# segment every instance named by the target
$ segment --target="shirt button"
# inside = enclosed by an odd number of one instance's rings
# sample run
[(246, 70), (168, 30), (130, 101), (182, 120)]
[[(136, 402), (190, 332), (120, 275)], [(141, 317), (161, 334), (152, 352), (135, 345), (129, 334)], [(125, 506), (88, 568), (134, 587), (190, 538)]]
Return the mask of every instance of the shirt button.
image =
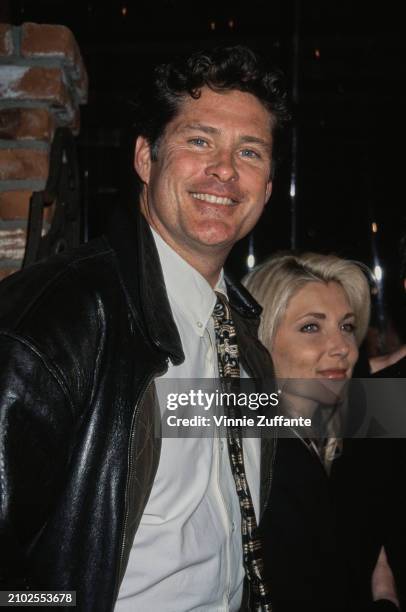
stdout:
[(232, 527), (232, 532), (235, 532), (236, 526), (235, 522), (233, 520), (232, 524), (231, 529)]
[(203, 323), (199, 321), (197, 323), (197, 327), (200, 328), (202, 328), (203, 327)]

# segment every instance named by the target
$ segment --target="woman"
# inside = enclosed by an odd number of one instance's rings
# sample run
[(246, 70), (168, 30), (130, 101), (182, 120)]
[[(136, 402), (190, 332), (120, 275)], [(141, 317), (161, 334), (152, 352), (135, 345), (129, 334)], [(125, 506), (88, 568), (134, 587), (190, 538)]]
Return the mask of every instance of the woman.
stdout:
[[(332, 403), (323, 399), (324, 406), (318, 416), (329, 416), (324, 421), (324, 435), (308, 439), (301, 435), (279, 440), (275, 458), (271, 496), (260, 526), (265, 546), (265, 562), (274, 600), (274, 612), (281, 612), (308, 609), (326, 612), (399, 609), (393, 579), (385, 554), (385, 504), (391, 480), (378, 478), (382, 468), (375, 440), (357, 440), (336, 438), (345, 426), (346, 415), (332, 409)], [(274, 364), (276, 378), (291, 411), (314, 410), (321, 402), (320, 390), (342, 386), (350, 378), (358, 356), (358, 348), (367, 330), (370, 308), (369, 286), (364, 274), (356, 264), (337, 257), (308, 253), (300, 256), (285, 254), (273, 257), (246, 277), (245, 284), (264, 309), (259, 332), (260, 338), (270, 351)], [(301, 379), (312, 379), (308, 384), (298, 383)]]

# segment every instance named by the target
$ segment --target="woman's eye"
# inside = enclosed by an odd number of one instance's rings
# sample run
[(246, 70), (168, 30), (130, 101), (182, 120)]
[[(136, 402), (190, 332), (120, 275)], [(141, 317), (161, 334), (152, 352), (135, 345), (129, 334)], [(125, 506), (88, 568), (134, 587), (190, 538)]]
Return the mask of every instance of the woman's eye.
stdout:
[(316, 332), (320, 329), (319, 328), (318, 324), (314, 323), (307, 323), (300, 328), (300, 331), (304, 333), (311, 333)]
[(342, 325), (342, 329), (346, 332), (349, 333), (353, 333), (355, 332), (356, 326), (354, 323), (345, 323)]
[(196, 138), (190, 139), (188, 142), (193, 145), (200, 147), (205, 147), (203, 146), (207, 145), (207, 141), (201, 138), (197, 137)]

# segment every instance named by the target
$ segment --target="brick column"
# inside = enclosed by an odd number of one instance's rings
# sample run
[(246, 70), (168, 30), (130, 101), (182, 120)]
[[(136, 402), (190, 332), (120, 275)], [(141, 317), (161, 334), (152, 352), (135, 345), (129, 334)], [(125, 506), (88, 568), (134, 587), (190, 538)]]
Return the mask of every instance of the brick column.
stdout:
[(48, 174), (49, 151), (55, 129), (59, 126), (68, 126), (76, 136), (80, 128), (79, 106), (87, 101), (87, 76), (79, 48), (71, 31), (64, 26), (26, 23), (19, 27), (0, 23), (0, 280), (20, 267), (24, 252), (26, 225), (31, 192), (44, 189)]

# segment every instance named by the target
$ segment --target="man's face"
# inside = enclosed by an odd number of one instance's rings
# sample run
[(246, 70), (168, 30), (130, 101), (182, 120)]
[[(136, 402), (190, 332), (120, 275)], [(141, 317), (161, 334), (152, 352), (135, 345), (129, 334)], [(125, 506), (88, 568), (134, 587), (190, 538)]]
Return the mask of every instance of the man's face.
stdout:
[(135, 168), (146, 185), (142, 208), (150, 223), (170, 246), (186, 259), (194, 255), (202, 256), (215, 253), (223, 261), (234, 243), (244, 237), (255, 225), (271, 193), (272, 183), (270, 179), (272, 146), (271, 137), (271, 118), (269, 113), (253, 95), (235, 90), (219, 94), (204, 86), (199, 99), (185, 98), (177, 115), (167, 126), (160, 143), (157, 161), (151, 162), (149, 144), (141, 136), (136, 143)]

